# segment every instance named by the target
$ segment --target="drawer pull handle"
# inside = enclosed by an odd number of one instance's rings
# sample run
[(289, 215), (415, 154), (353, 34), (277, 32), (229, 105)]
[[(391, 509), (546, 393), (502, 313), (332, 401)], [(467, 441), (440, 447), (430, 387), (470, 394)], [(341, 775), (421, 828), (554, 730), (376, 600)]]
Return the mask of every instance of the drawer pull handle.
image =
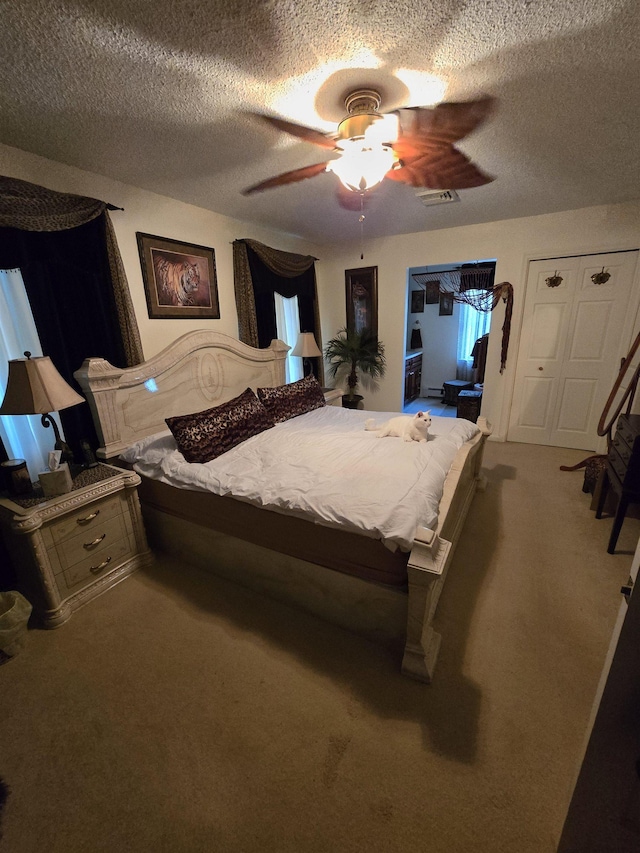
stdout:
[(100, 512), (100, 510), (96, 510), (96, 511), (83, 518), (77, 519), (77, 523), (82, 525), (91, 521), (97, 517)]
[(100, 572), (110, 563), (112, 558), (109, 556), (103, 562), (96, 566), (90, 567), (89, 571), (94, 574), (98, 574)]
[(95, 539), (91, 542), (82, 544), (85, 549), (89, 549), (94, 547), (101, 543), (105, 537), (107, 533), (103, 533), (103, 534)]

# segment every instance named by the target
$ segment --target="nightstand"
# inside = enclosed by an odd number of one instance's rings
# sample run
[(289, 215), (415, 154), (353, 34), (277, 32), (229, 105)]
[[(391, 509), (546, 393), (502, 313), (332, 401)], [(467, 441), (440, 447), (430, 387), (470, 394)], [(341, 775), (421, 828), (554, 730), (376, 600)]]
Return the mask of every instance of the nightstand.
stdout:
[(136, 473), (100, 463), (96, 467), (83, 470), (74, 478), (72, 491), (57, 497), (46, 499), (41, 496), (0, 497), (0, 527), (13, 562), (20, 589), (32, 604), (34, 612), (44, 627), (57, 627), (67, 620), (73, 611), (110, 588), (136, 570), (152, 561), (143, 525), (137, 491), (140, 478)]

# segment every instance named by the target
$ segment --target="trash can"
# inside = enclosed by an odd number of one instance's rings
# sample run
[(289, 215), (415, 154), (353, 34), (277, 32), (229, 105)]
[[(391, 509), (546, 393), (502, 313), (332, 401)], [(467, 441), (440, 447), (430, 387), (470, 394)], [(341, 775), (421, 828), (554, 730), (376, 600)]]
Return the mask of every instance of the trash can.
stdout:
[(18, 654), (25, 645), (27, 633), (27, 624), (32, 611), (32, 606), (26, 598), (18, 591), (1, 591), (0, 596), (0, 663)]

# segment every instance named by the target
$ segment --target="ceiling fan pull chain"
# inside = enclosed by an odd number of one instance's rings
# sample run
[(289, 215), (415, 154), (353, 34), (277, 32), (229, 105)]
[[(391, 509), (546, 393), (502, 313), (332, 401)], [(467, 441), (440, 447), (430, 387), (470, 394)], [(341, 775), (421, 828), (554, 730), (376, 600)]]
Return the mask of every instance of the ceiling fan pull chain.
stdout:
[(364, 198), (364, 193), (360, 193), (360, 200), (361, 212), (359, 217), (361, 236), (361, 255), (360, 259), (363, 260), (364, 258), (363, 233), (363, 229), (365, 217), (363, 210)]

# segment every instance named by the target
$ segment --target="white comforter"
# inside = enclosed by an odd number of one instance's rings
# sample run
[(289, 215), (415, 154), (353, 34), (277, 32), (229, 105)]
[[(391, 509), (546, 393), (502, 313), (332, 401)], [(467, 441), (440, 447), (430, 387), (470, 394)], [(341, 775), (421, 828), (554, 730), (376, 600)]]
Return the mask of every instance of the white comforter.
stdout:
[[(364, 422), (372, 413), (327, 406), (289, 420), (249, 439), (216, 459), (204, 464), (186, 463), (169, 431), (146, 438), (125, 451), (121, 456), (139, 473), (180, 488), (208, 491), (237, 498), (259, 506), (313, 520), (320, 524), (344, 528), (381, 540), (391, 549), (411, 550), (416, 526), (436, 527), (444, 480), (458, 449), (479, 431), (469, 420), (433, 417), (428, 443), (407, 442), (395, 437), (378, 438), (376, 433), (364, 431)], [(373, 413), (376, 423), (382, 423), (395, 413)]]

